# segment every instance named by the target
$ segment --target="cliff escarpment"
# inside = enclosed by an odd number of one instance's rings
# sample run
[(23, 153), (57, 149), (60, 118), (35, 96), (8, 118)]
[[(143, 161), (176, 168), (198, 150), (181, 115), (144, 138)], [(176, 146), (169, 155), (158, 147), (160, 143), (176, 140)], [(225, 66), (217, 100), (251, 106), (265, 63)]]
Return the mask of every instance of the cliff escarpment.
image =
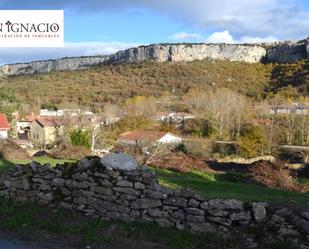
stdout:
[(145, 46), (141, 46), (124, 50), (108, 56), (98, 56), (62, 58), (53, 60), (37, 61), (26, 63), (21, 63), (4, 65), (0, 67), (0, 76), (9, 76), (38, 73), (44, 73), (52, 71), (73, 70), (82, 69), (101, 64), (128, 63), (134, 63), (146, 61), (167, 62), (165, 61), (176, 62), (188, 62), (196, 60), (212, 59), (217, 60), (226, 60), (240, 62), (255, 63), (262, 62), (266, 63), (270, 62), (285, 63), (293, 62), (309, 58), (309, 37), (307, 39), (295, 42), (283, 42), (256, 44), (207, 44), (203, 43), (195, 44), (156, 44)]

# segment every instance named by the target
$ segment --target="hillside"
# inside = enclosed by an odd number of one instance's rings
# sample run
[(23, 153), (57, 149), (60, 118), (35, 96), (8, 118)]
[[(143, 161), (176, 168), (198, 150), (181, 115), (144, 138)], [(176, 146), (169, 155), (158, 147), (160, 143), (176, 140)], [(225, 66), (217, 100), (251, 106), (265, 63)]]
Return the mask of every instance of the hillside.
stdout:
[(159, 96), (165, 93), (181, 96), (193, 87), (205, 88), (214, 86), (225, 87), (235, 90), (255, 99), (261, 99), (267, 95), (267, 91), (275, 92), (290, 84), (301, 94), (308, 94), (308, 85), (309, 65), (308, 61), (302, 61), (292, 64), (270, 64), (235, 62), (225, 61), (204, 60), (185, 63), (175, 63), (165, 62), (161, 63), (151, 62), (146, 62), (135, 64), (120, 64), (96, 66), (83, 70), (52, 72), (44, 74), (38, 74), (19, 76), (14, 76), (0, 79), (0, 85), (14, 92), (20, 101), (36, 106), (45, 103), (51, 103), (59, 107), (63, 106), (74, 105), (89, 107), (96, 111), (100, 110), (107, 102), (122, 104), (127, 98), (137, 95), (152, 95)]

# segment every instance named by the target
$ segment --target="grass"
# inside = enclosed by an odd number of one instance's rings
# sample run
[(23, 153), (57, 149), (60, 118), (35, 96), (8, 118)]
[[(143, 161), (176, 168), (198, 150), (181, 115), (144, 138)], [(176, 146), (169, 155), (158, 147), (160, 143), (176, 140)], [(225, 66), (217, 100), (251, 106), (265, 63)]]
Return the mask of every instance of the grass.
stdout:
[(11, 167), (12, 167), (16, 164), (25, 164), (29, 163), (34, 160), (42, 164), (50, 163), (52, 167), (57, 166), (55, 165), (59, 163), (62, 164), (65, 162), (75, 162), (75, 160), (58, 159), (46, 157), (35, 157), (35, 158), (27, 160), (23, 160), (17, 159), (18, 160), (13, 160), (7, 161), (9, 160), (0, 159), (0, 173), (2, 173), (4, 172)]
[(243, 178), (242, 174), (228, 173), (223, 175), (206, 173), (197, 171), (193, 171), (188, 173), (180, 173), (162, 169), (156, 169), (157, 175), (160, 183), (172, 187), (189, 187), (196, 191), (206, 198), (235, 198), (244, 201), (280, 201), (278, 202), (287, 201), (294, 201), (300, 203), (307, 203), (309, 199), (309, 193), (298, 193), (276, 189), (272, 189), (257, 185), (251, 184), (240, 183), (241, 178)]

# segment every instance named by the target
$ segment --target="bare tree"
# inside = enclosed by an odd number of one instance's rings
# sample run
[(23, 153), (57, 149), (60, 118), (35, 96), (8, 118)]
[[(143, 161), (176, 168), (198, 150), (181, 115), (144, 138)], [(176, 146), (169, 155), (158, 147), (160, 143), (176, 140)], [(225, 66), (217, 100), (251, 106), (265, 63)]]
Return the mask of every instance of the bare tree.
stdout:
[(226, 137), (230, 138), (230, 131), (236, 131), (237, 135), (239, 135), (241, 125), (244, 121), (249, 113), (248, 111), (250, 106), (247, 101), (245, 97), (228, 89), (224, 88), (219, 88), (206, 92), (194, 91), (190, 93), (186, 96), (185, 100), (189, 109), (198, 117), (206, 119), (210, 124), (212, 128), (220, 138)]

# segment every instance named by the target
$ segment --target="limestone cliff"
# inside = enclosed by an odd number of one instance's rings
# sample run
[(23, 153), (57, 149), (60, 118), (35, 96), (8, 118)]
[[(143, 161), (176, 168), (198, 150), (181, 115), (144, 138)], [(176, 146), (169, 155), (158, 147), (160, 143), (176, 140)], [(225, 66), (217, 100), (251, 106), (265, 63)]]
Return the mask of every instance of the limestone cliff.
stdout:
[(26, 74), (40, 73), (44, 73), (52, 71), (69, 70), (81, 69), (100, 64), (110, 64), (122, 62), (140, 62), (150, 60), (161, 62), (187, 62), (196, 60), (211, 59), (226, 60), (253, 63), (260, 62), (273, 62), (284, 63), (296, 61), (309, 58), (309, 38), (296, 42), (281, 42), (266, 44), (178, 44), (157, 44), (132, 48), (107, 56), (73, 57), (42, 61), (36, 61), (28, 63), (19, 63), (0, 66), (0, 76), (10, 76)]
[(275, 43), (271, 45), (271, 46), (267, 48), (267, 61), (270, 62), (274, 62), (287, 63), (309, 58), (308, 49), (308, 39), (304, 40), (295, 42), (291, 41)]
[(70, 70), (82, 69), (91, 66), (103, 63), (106, 61), (107, 57), (105, 56), (91, 56), (87, 57), (78, 57), (64, 58), (52, 60), (41, 61), (37, 61), (26, 63), (8, 64), (0, 67), (0, 76), (10, 76), (27, 74), (40, 73), (46, 73), (51, 71)]
[(172, 62), (187, 62), (195, 60), (202, 60), (208, 58), (235, 61), (242, 61), (252, 63), (261, 61), (266, 54), (266, 51), (263, 47), (255, 45), (246, 45), (224, 44), (158, 44), (160, 45), (139, 46), (141, 47), (127, 49), (127, 50), (118, 52), (110, 56), (107, 62), (111, 63), (120, 62), (138, 62), (148, 60), (153, 60), (159, 62), (171, 61)]

